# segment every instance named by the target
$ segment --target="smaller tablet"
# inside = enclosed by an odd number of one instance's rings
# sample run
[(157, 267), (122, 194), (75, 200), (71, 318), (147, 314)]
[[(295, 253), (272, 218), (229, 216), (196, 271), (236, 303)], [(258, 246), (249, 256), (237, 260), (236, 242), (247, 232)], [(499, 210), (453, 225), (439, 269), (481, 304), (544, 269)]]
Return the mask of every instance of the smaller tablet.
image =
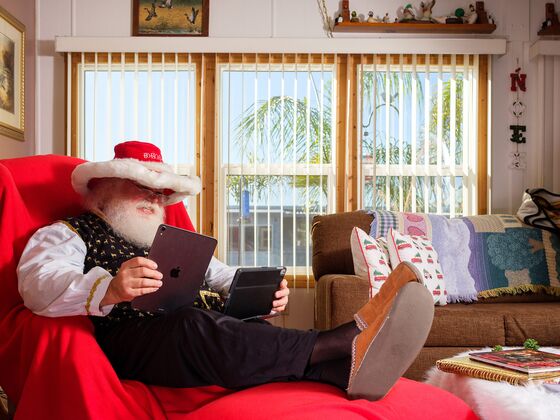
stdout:
[(234, 276), (230, 289), (229, 296), (225, 304), (224, 313), (229, 316), (244, 320), (256, 318), (262, 318), (270, 316), (275, 291), (279, 288), (281, 282), (286, 272), (286, 267), (278, 266), (280, 267), (244, 267), (237, 270)]

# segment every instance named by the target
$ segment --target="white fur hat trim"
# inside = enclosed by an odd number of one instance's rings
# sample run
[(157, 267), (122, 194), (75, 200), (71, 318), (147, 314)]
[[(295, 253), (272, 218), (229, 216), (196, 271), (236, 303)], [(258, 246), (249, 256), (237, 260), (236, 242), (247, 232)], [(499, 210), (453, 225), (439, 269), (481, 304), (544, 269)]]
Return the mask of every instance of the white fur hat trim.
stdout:
[(165, 206), (177, 203), (183, 200), (188, 196), (198, 194), (201, 189), (201, 183), (199, 178), (195, 176), (185, 176), (175, 174), (170, 166), (164, 163), (152, 162), (146, 162), (128, 158), (129, 159), (114, 159), (110, 161), (102, 162), (86, 162), (77, 166), (73, 171), (71, 179), (74, 190), (83, 196), (89, 191), (88, 184), (91, 179), (98, 178), (110, 178), (108, 177), (129, 179), (149, 188), (158, 189), (168, 189), (175, 192), (168, 196), (165, 202)]

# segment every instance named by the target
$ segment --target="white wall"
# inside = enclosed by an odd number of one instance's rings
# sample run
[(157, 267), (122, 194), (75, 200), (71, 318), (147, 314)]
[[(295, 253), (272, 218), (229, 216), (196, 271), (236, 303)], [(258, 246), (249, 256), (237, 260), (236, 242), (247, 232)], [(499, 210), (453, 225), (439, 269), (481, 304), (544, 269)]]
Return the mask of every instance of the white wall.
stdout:
[[(509, 87), (509, 75), (519, 63), (528, 76), (527, 109), (525, 122), (528, 127), (527, 142), (521, 149), (529, 154), (538, 152), (531, 148), (533, 143), (531, 121), (534, 110), (532, 93), (535, 85), (532, 75), (534, 64), (528, 61), (528, 50), (544, 18), (544, 5), (547, 0), (493, 0), (485, 2), (486, 9), (495, 19), (499, 29), (492, 35), (506, 37), (508, 41), (507, 54), (492, 59), (491, 168), (492, 212), (516, 212), (523, 190), (532, 184), (535, 168), (528, 167), (526, 171), (509, 169), (509, 153), (515, 149), (515, 145), (509, 141), (510, 135), (509, 125), (513, 122), (509, 109), (512, 97)], [(64, 58), (54, 52), (53, 44), (55, 35), (94, 36), (126, 36), (130, 34), (131, 2), (127, 0), (37, 0), (38, 32), (38, 119), (37, 153), (64, 153)], [(211, 0), (209, 33), (211, 37), (284, 37), (321, 38), (326, 36), (323, 30), (318, 4), (315, 0)], [(352, 0), (350, 4), (351, 9), (365, 15), (373, 6), (375, 14), (382, 16), (387, 12), (394, 17), (396, 10), (406, 2), (399, 0)], [(461, 0), (439, 0), (433, 10), (436, 15), (450, 14), (458, 7), (466, 8), (469, 2)], [(339, 0), (325, 0), (331, 16), (335, 15), (339, 5)], [(301, 299), (308, 299), (308, 292), (301, 291)], [(556, 0), (556, 9), (560, 9), (560, 0)]]

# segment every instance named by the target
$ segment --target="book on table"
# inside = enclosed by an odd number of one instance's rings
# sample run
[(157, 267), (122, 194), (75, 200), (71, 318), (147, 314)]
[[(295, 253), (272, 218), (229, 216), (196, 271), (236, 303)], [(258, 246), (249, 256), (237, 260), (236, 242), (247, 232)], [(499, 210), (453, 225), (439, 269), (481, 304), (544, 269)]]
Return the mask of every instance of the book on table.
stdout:
[(542, 372), (530, 374), (501, 367), (485, 363), (470, 359), (469, 356), (457, 356), (455, 357), (438, 360), (435, 367), (444, 372), (463, 375), (479, 379), (494, 381), (505, 381), (514, 385), (520, 385), (530, 383), (540, 384), (545, 383), (552, 383), (550, 384), (560, 383), (560, 371)]
[(560, 355), (553, 353), (531, 349), (520, 348), (514, 349), (495, 351), (475, 352), (469, 353), (469, 357), (474, 360), (489, 364), (498, 366), (528, 374), (545, 373), (560, 371)]

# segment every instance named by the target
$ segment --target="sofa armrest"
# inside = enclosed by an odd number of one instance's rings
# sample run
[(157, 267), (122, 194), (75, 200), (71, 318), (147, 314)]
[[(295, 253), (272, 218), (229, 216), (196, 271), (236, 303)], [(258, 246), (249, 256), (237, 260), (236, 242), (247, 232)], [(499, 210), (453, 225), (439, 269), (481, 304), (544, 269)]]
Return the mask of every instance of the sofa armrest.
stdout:
[(354, 314), (369, 300), (369, 282), (354, 275), (342, 274), (329, 274), (321, 277), (316, 284), (315, 291), (315, 328), (320, 329), (329, 329), (352, 320)]
[(315, 279), (318, 279), (327, 274), (354, 274), (354, 269), (350, 243), (350, 238), (352, 230), (356, 225), (367, 232), (369, 232), (370, 225), (373, 220), (373, 216), (363, 211), (354, 211), (324, 215), (318, 215), (313, 218), (311, 236), (313, 245), (312, 250), (312, 268)]

